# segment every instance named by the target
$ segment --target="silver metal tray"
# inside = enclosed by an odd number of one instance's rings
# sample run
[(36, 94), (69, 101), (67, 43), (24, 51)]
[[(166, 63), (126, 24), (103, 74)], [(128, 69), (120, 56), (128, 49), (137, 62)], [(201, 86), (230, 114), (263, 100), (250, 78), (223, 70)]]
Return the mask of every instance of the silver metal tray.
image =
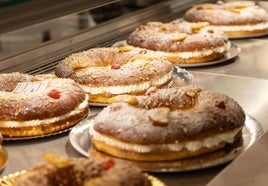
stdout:
[[(130, 162), (139, 167), (145, 171), (152, 172), (176, 172), (194, 170), (202, 169), (230, 162), (232, 160), (237, 157), (240, 153), (244, 151), (254, 143), (263, 133), (263, 129), (260, 123), (259, 123), (252, 117), (247, 114), (246, 117), (245, 126), (243, 129), (243, 145), (229, 149), (228, 151), (222, 150), (196, 157), (187, 159), (179, 160), (168, 161), (154, 162), (146, 162), (125, 160), (116, 158), (120, 161), (125, 161)], [(69, 134), (69, 140), (74, 149), (78, 152), (84, 156), (88, 157), (91, 155), (100, 158), (112, 157), (104, 153), (99, 152), (91, 148), (91, 144), (89, 135), (89, 131), (90, 119), (81, 122), (73, 128)]]
[(246, 39), (260, 37), (267, 36), (268, 34), (268, 29), (267, 31), (260, 33), (258, 33), (246, 35), (242, 36), (244, 35), (238, 36), (230, 36), (227, 38), (232, 39)]
[(90, 107), (91, 106), (104, 107), (110, 105), (107, 103), (101, 103), (93, 102), (89, 102)]

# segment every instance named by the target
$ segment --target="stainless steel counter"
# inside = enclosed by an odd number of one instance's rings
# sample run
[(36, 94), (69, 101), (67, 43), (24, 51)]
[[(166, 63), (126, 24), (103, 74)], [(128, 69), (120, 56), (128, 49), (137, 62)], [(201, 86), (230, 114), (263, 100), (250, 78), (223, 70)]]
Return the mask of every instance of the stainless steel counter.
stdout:
[[(263, 124), (264, 131), (267, 131), (268, 127), (268, 117), (266, 117), (266, 112), (268, 109), (268, 99), (266, 95), (268, 91), (268, 80), (244, 77), (200, 72), (193, 72), (195, 79), (195, 84), (200, 85), (212, 90), (226, 94), (239, 102), (248, 114), (252, 116)], [(7, 150), (9, 154), (9, 160), (6, 168), (2, 171), (1, 176), (7, 175), (14, 172), (23, 170), (43, 162), (42, 156), (46, 153), (57, 153), (73, 157), (77, 157), (82, 156), (76, 152), (69, 142), (68, 137), (68, 132), (60, 135), (40, 139), (17, 141), (5, 141), (3, 145)], [(169, 173), (161, 173), (153, 174), (164, 181), (167, 185), (171, 186), (180, 184), (187, 185), (205, 185), (223, 169), (226, 165), (221, 165), (216, 167), (196, 171)], [(101, 108), (95, 108), (91, 107), (92, 111), (97, 111)]]
[[(227, 62), (215, 65), (203, 67), (187, 68), (194, 76), (195, 80), (194, 83), (207, 88), (208, 89), (228, 95), (237, 101), (243, 107), (246, 112), (260, 122), (265, 132), (268, 130), (268, 119), (267, 115), (268, 107), (268, 99), (267, 95), (268, 89), (268, 36), (265, 37), (246, 39), (234, 40), (232, 41), (242, 49), (240, 55), (236, 58)], [(44, 162), (42, 156), (46, 153), (57, 153), (72, 157), (77, 157), (81, 156), (71, 145), (68, 138), (68, 132), (57, 135), (36, 139), (28, 140), (4, 141), (3, 146), (8, 151), (9, 157), (8, 162), (5, 168), (0, 174), (1, 177), (15, 172), (23, 170)], [(152, 173), (165, 182), (169, 186), (182, 185), (186, 186), (199, 185), (206, 185), (227, 166), (231, 164), (227, 164), (200, 170), (184, 172), (162, 173)], [(101, 110), (101, 107), (90, 107), (93, 114)]]

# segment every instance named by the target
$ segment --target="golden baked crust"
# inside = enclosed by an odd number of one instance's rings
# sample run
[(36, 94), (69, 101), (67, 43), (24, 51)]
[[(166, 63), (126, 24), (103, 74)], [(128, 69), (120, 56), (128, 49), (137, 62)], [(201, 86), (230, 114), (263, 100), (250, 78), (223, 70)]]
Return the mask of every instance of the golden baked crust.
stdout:
[(133, 160), (140, 161), (164, 161), (188, 158), (199, 155), (207, 153), (217, 151), (215, 150), (221, 149), (225, 147), (226, 143), (221, 143), (217, 145), (210, 148), (203, 147), (200, 149), (196, 151), (190, 151), (186, 149), (184, 149), (179, 152), (167, 150), (168, 151), (160, 151), (145, 153), (139, 153), (134, 151), (132, 152), (119, 148), (110, 146), (105, 143), (104, 142), (93, 139), (93, 144), (94, 144), (93, 148), (98, 149), (98, 151), (106, 152), (107, 153), (115, 157), (120, 157), (120, 158)]
[(80, 84), (83, 89), (89, 94), (89, 102), (104, 102), (112, 96), (123, 94), (140, 94), (144, 92), (152, 86), (159, 87), (171, 81), (173, 72), (173, 67), (171, 63), (164, 59), (155, 57), (150, 55), (146, 55), (147, 51), (143, 49), (142, 50), (131, 47), (113, 47), (109, 48), (95, 48), (82, 52), (74, 54), (66, 58), (57, 65), (55, 73), (59, 77), (69, 78)]
[(127, 40), (127, 44), (137, 47), (151, 50), (157, 52), (156, 55), (158, 54), (167, 58), (170, 62), (177, 63), (194, 63), (205, 62), (213, 60), (222, 57), (226, 52), (229, 48), (228, 38), (220, 31), (217, 29), (213, 29), (209, 27), (208, 23), (204, 22), (195, 23), (191, 23), (180, 20), (175, 20), (169, 23), (155, 22), (149, 22), (145, 25), (141, 25), (134, 31), (130, 34)]
[[(65, 129), (72, 126), (87, 116), (89, 109), (85, 92), (75, 83), (71, 80), (65, 79), (59, 79), (52, 75), (42, 75), (34, 76), (18, 73), (0, 74), (0, 100), (1, 104), (0, 111), (0, 131), (5, 136), (13, 137), (32, 136), (48, 134)], [(19, 83), (45, 83), (44, 88), (34, 91), (25, 91), (13, 92)]]
[(268, 29), (268, 14), (265, 9), (258, 6), (253, 2), (233, 1), (235, 2), (230, 2), (222, 3), (224, 2), (219, 2), (215, 4), (209, 3), (195, 5), (184, 14), (184, 19), (191, 22), (197, 22), (204, 21), (209, 23), (212, 25), (224, 30), (225, 33), (229, 36), (244, 36), (261, 33), (262, 32), (266, 32)]
[(92, 158), (68, 158), (52, 154), (46, 155), (48, 163), (37, 166), (32, 168), (25, 173), (18, 177), (15, 181), (14, 186), (32, 186), (36, 185), (41, 186), (50, 186), (55, 185), (68, 186), (72, 185), (81, 186), (79, 185), (89, 186), (94, 185), (94, 186), (117, 185), (142, 186), (151, 186), (150, 181), (146, 177), (141, 171), (140, 169), (125, 163), (118, 162), (112, 159), (99, 160)]
[[(112, 104), (99, 113), (90, 129), (90, 137), (94, 147), (109, 154), (112, 153), (116, 156), (124, 158), (133, 157), (129, 154), (139, 154), (133, 156), (140, 160), (149, 160), (149, 157), (155, 155), (158, 160), (165, 160), (168, 158), (183, 158), (209, 152), (221, 148), (227, 143), (233, 143), (235, 139), (241, 137), (241, 131), (245, 121), (245, 113), (238, 103), (232, 99), (224, 95), (218, 94), (198, 87), (187, 86), (183, 87), (178, 87), (167, 89), (160, 89), (153, 92), (148, 96), (141, 96), (135, 101), (128, 99), (129, 104), (122, 102)], [(160, 156), (164, 152), (170, 152), (171, 156)], [(119, 152), (125, 151), (125, 154)], [(109, 146), (114, 149), (110, 150)], [(129, 155), (126, 155), (128, 151)]]
[(1, 121), (2, 126), (0, 127), (0, 131), (2, 132), (5, 137), (15, 138), (26, 137), (31, 137), (47, 135), (62, 131), (69, 128), (73, 126), (83, 119), (85, 119), (88, 114), (88, 109), (85, 109), (75, 115), (71, 115), (63, 119), (58, 121), (48, 122), (40, 122), (40, 124), (35, 124), (30, 122), (26, 123), (26, 124), (21, 121), (16, 122), (15, 126), (11, 120), (11, 122), (7, 121)]

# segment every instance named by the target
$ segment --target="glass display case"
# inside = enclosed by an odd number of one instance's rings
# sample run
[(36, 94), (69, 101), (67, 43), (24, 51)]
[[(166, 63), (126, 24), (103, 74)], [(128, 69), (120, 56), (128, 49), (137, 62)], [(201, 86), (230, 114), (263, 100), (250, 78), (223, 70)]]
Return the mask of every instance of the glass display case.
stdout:
[(197, 3), (197, 1), (185, 0), (187, 1), (143, 1), (139, 2), (123, 1), (88, 1), (84, 0), (76, 1), (45, 1), (39, 0), (37, 1), (27, 1), (0, 9), (0, 72), (6, 72), (17, 71), (34, 74), (52, 71), (55, 64), (59, 60), (71, 53), (87, 49), (87, 48), (99, 46), (108, 46), (115, 41), (126, 37), (134, 28), (140, 24), (150, 20), (161, 20), (166, 21), (180, 16), (180, 13), (190, 7), (192, 3)]
[[(149, 21), (161, 21), (166, 22), (183, 17), (186, 10), (199, 3), (215, 3), (217, 0), (185, 0), (181, 1), (173, 0), (164, 1), (158, 0), (139, 1), (131, 0), (89, 0), (34, 0), (14, 1), (0, 1), (0, 73), (19, 72), (33, 74), (52, 73), (59, 61), (73, 53), (86, 50), (95, 47), (111, 46), (116, 42), (126, 39), (131, 32), (138, 26)], [(267, 115), (268, 105), (267, 95), (268, 87), (268, 67), (267, 63), (268, 39), (267, 34), (258, 37), (234, 39), (230, 41), (240, 48), (239, 54), (227, 62), (208, 66), (184, 68), (193, 75), (195, 85), (202, 86), (208, 89), (225, 94), (234, 99), (241, 105), (247, 114), (248, 118), (261, 126), (262, 133), (266, 133), (268, 129), (268, 119)], [(23, 170), (43, 162), (42, 155), (48, 151), (59, 153), (71, 157), (79, 157), (83, 156), (70, 144), (69, 132), (40, 139), (26, 140), (4, 141), (4, 146), (8, 152), (8, 163), (0, 174), (1, 177)], [(229, 165), (227, 162), (222, 164), (191, 171), (153, 172), (152, 174), (165, 182), (168, 186), (183, 185), (206, 185)], [(98, 112), (104, 107), (90, 107), (92, 116)], [(260, 0), (259, 4), (266, 7), (268, 3)], [(257, 170), (250, 175), (259, 174)], [(261, 136), (255, 136), (255, 140)]]

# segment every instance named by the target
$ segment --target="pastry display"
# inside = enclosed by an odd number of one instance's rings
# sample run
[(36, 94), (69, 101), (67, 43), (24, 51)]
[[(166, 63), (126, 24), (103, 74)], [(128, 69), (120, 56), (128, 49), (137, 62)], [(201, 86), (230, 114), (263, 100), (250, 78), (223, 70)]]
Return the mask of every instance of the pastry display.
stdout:
[(172, 160), (192, 157), (211, 152), (224, 148), (228, 144), (234, 144), (241, 139), (243, 126), (245, 121), (245, 114), (243, 110), (237, 102), (227, 96), (210, 91), (200, 87), (190, 86), (185, 86), (166, 89), (160, 89), (153, 91), (146, 96), (121, 96), (113, 98), (114, 103), (103, 109), (92, 121), (89, 130), (91, 143), (95, 149), (120, 158), (132, 160), (145, 161), (159, 161)]
[(57, 65), (55, 73), (59, 77), (68, 78), (72, 79), (82, 87), (89, 96), (89, 101), (93, 103), (108, 103), (109, 99), (112, 97), (123, 94), (127, 94), (138, 95), (143, 94), (151, 87), (159, 87), (164, 86), (171, 82), (173, 78), (173, 67), (171, 63), (164, 59), (156, 57), (152, 55), (146, 55), (147, 51), (133, 48), (134, 47), (111, 47), (109, 48), (93, 48), (86, 51), (73, 54), (63, 60)]
[(223, 57), (230, 47), (230, 43), (227, 37), (220, 30), (211, 28), (207, 22), (192, 23), (186, 22), (178, 19), (168, 23), (156, 22), (149, 22), (143, 25), (141, 25), (132, 32), (127, 39), (127, 44), (131, 46), (147, 49), (154, 52), (154, 55), (158, 55), (164, 57), (173, 63), (198, 63), (207, 62)]
[(52, 75), (39, 75), (35, 76), (14, 72), (15, 73), (0, 74), (0, 100), (1, 104), (0, 111), (0, 118), (1, 122), (0, 127), (0, 132), (7, 137), (24, 137), (37, 136), (49, 134), (68, 128), (76, 124), (87, 116), (89, 111), (87, 96), (81, 87), (70, 79), (59, 79)]
[(68, 186), (72, 185), (79, 186), (98, 186), (115, 185), (121, 186), (125, 185), (132, 186), (150, 186), (152, 185), (150, 181), (146, 176), (140, 169), (125, 163), (118, 162), (113, 159), (100, 160), (84, 158), (68, 158), (55, 154), (48, 154), (44, 156), (47, 161), (47, 163), (34, 167), (30, 169), (24, 174), (20, 175), (15, 181), (14, 186), (51, 186), (55, 185)]
[[(267, 48), (265, 39), (268, 32), (268, 12), (253, 1), (222, 1), (175, 3), (169, 0), (141, 10), (129, 7), (125, 10), (128, 14), (95, 26), (91, 11), (81, 11), (92, 6), (92, 2), (77, 5), (72, 12), (65, 12), (60, 9), (66, 16), (52, 15), (53, 19), (60, 18), (60, 26), (72, 30), (72, 35), (58, 34), (53, 31), (55, 25), (49, 17), (36, 25), (21, 25), (4, 29), (9, 33), (17, 30), (21, 33), (15, 38), (22, 46), (35, 43), (24, 43), (24, 40), (40, 39), (39, 45), (15, 51), (11, 41), (15, 39), (4, 35), (2, 39), (7, 45), (3, 46), (3, 63), (0, 76), (0, 174), (0, 186), (161, 186), (166, 186), (158, 177), (169, 185), (196, 185), (209, 182), (211, 178), (216, 176), (229, 163), (245, 152), (263, 135), (265, 126), (260, 123), (266, 122), (261, 112), (266, 106), (259, 98), (256, 108), (251, 109), (249, 96), (256, 95), (262, 98), (264, 89), (259, 93), (259, 87), (264, 84), (265, 75), (259, 74), (259, 70), (255, 68), (263, 57), (263, 53), (254, 53), (254, 43), (262, 46), (263, 51)], [(23, 32), (40, 29), (42, 31), (32, 36)], [(250, 52), (244, 50), (246, 41), (250, 46)], [(53, 37), (43, 40), (47, 33), (51, 33)], [(240, 97), (243, 88), (247, 93)], [(38, 164), (44, 155), (45, 162)], [(46, 154), (49, 149), (56, 154)], [(243, 40), (251, 37), (260, 37), (256, 39)], [(97, 6), (104, 6), (104, 2), (99, 2)], [(42, 32), (44, 25), (49, 27)], [(52, 73), (34, 75), (45, 72)]]
[(225, 2), (219, 1), (215, 4), (209, 3), (199, 4), (195, 5), (185, 13), (184, 20), (192, 22), (197, 22), (204, 21), (209, 23), (215, 28), (219, 28), (225, 32), (229, 37), (244, 36), (253, 35), (268, 32), (268, 14), (266, 10), (257, 5), (252, 1), (239, 1)]

